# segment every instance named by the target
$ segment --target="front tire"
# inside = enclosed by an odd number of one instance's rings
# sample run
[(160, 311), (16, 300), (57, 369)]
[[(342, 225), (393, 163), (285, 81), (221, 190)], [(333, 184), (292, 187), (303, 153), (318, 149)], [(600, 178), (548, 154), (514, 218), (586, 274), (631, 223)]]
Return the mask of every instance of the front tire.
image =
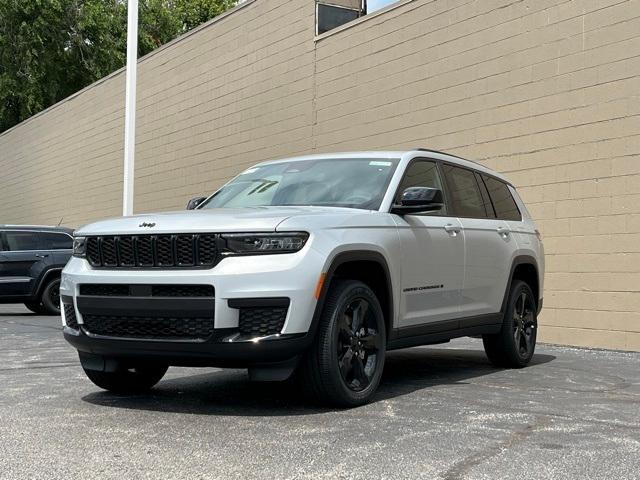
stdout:
[(323, 403), (344, 407), (352, 407), (368, 403), (375, 393), (379, 384), (385, 362), (386, 337), (384, 317), (380, 304), (373, 291), (363, 282), (352, 280), (339, 280), (332, 283), (322, 312), (314, 344), (305, 356), (299, 373), (304, 386), (308, 393)]
[(114, 372), (107, 372), (94, 370), (83, 368), (86, 375), (95, 385), (105, 390), (120, 394), (129, 393), (139, 393), (147, 391), (157, 384), (163, 377), (168, 369), (166, 366), (147, 365), (129, 368), (124, 368)]
[(533, 356), (536, 344), (537, 330), (537, 302), (531, 289), (527, 283), (519, 280), (513, 282), (506, 309), (501, 330), (498, 334), (484, 335), (483, 340), (485, 351), (491, 363), (499, 367), (516, 368), (521, 368), (527, 365)]

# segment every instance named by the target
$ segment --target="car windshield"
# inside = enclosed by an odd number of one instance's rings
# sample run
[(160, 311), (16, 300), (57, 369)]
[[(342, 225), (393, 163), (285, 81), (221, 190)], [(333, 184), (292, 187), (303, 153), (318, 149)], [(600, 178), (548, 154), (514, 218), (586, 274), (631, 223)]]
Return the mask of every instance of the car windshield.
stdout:
[(375, 210), (379, 208), (389, 183), (400, 159), (349, 158), (351, 159), (325, 159), (281, 162), (256, 166), (245, 171), (222, 188), (199, 207), (203, 209), (266, 206), (327, 206), (357, 208), (371, 210)]

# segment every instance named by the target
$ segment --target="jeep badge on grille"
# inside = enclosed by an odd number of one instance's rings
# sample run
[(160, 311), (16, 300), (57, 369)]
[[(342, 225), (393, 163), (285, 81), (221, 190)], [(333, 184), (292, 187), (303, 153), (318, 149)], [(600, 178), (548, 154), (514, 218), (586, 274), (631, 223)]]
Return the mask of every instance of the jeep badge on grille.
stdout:
[(150, 228), (155, 226), (157, 224), (154, 222), (150, 223), (146, 222), (142, 222), (144, 223), (139, 224), (139, 227), (148, 227)]

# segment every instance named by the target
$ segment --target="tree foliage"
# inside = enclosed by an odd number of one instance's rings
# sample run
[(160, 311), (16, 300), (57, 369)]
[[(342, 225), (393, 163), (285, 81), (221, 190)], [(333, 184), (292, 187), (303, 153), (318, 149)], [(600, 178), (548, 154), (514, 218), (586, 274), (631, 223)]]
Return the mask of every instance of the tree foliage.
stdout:
[[(0, 0), (0, 132), (5, 130), (123, 66), (126, 59), (126, 38), (127, 6), (125, 0)], [(138, 55), (143, 55), (235, 5), (236, 0), (139, 0), (139, 32)]]

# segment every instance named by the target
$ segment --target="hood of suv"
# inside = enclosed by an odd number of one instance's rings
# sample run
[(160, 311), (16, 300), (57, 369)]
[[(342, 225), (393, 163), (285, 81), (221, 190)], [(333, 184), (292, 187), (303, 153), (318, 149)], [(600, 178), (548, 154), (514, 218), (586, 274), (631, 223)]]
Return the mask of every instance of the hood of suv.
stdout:
[(105, 220), (86, 225), (75, 231), (75, 235), (110, 235), (133, 234), (183, 233), (210, 232), (269, 232), (276, 231), (277, 226), (289, 217), (326, 215), (340, 213), (344, 214), (363, 213), (363, 210), (329, 207), (257, 207), (232, 209), (228, 208), (195, 210), (138, 215)]

